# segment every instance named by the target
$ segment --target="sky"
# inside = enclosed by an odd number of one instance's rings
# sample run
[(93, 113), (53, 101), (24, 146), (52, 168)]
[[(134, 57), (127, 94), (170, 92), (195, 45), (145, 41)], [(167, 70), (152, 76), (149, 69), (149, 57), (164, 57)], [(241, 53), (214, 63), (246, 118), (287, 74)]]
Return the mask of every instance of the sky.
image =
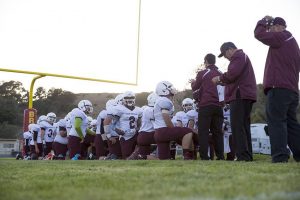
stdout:
[[(253, 33), (257, 21), (267, 15), (283, 17), (287, 23), (287, 28), (294, 36), (300, 42), (300, 0), (251, 0), (246, 1), (236, 0), (212, 0), (208, 1), (200, 0), (141, 0), (138, 74), (136, 74), (137, 63), (139, 0), (0, 0), (0, 68), (59, 74), (134, 83), (138, 76), (138, 85), (134, 86), (50, 77), (44, 77), (36, 81), (35, 87), (53, 88), (60, 88), (76, 93), (99, 93), (103, 92), (120, 93), (129, 90), (135, 92), (152, 92), (159, 81), (168, 80), (179, 90), (190, 89), (189, 79), (196, 77), (195, 71), (203, 62), (204, 56), (208, 53), (219, 54), (222, 43), (232, 41), (250, 57), (255, 72), (257, 83), (262, 83), (264, 67), (268, 47), (256, 40)], [(25, 89), (29, 90), (31, 80), (36, 75), (30, 75), (4, 72), (0, 71), (0, 81), (8, 81), (12, 80), (22, 82)], [(225, 73), (229, 62), (223, 58), (218, 58), (216, 65)]]

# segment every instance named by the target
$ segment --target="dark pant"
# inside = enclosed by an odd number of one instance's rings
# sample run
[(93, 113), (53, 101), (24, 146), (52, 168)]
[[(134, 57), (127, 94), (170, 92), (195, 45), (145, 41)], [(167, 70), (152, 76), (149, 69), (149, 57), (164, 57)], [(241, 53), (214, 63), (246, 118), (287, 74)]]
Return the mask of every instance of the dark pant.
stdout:
[(223, 111), (221, 107), (213, 105), (209, 105), (209, 106), (200, 107), (199, 109), (198, 116), (198, 130), (200, 150), (199, 149), (200, 155), (201, 160), (206, 160), (210, 159), (208, 156), (209, 137), (209, 133), (211, 132), (215, 149), (215, 154), (216, 152), (217, 159), (224, 159), (224, 146), (222, 129), (223, 119)]
[(137, 144), (137, 135), (136, 133), (133, 137), (127, 140), (126, 141), (123, 137), (120, 139), (120, 143), (122, 155), (122, 159), (125, 159), (131, 155), (134, 151)]
[(107, 141), (108, 145), (109, 154), (113, 154), (117, 156), (119, 158), (123, 157), (122, 156), (121, 148), (120, 144), (119, 137), (112, 136), (116, 139), (116, 142), (114, 144), (109, 140)]
[(96, 134), (94, 141), (96, 152), (96, 159), (99, 159), (99, 157), (102, 157), (107, 155), (107, 141), (103, 141), (101, 134)]
[(171, 159), (170, 144), (171, 141), (176, 141), (176, 143), (180, 145), (182, 144), (182, 140), (185, 135), (189, 133), (192, 133), (192, 130), (188, 128), (184, 127), (174, 127), (170, 128), (168, 127), (164, 127), (155, 130), (154, 138), (156, 143), (157, 143), (158, 157), (161, 160)]
[(94, 143), (95, 135), (86, 134), (85, 138), (84, 136), (84, 140), (81, 144), (80, 142), (81, 147), (80, 145), (81, 151), (81, 155), (84, 159), (85, 158), (89, 155), (87, 155), (88, 151), (88, 148), (92, 145), (93, 141)]
[(42, 157), (43, 155), (43, 144), (41, 143), (37, 143), (37, 144), (39, 150), (39, 151), (38, 155), (35, 150), (35, 145), (30, 145), (30, 153), (33, 154), (37, 154), (38, 158), (39, 157)]
[(230, 102), (230, 110), (231, 116), (230, 114), (232, 132), (234, 147), (235, 147), (236, 155), (238, 161), (251, 161), (253, 160), (252, 151), (252, 144), (250, 128), (251, 121), (250, 118), (253, 102), (252, 100), (241, 99), (237, 99)]
[(44, 150), (44, 154), (45, 156), (49, 154), (53, 148), (53, 142), (46, 142), (46, 146)]
[(269, 90), (267, 94), (267, 99), (266, 110), (268, 126), (268, 131), (270, 138), (272, 161), (275, 162), (284, 162), (288, 161), (290, 151), (286, 148), (288, 144), (293, 154), (294, 159), (299, 162), (300, 160), (300, 125), (297, 120), (296, 115), (296, 110), (299, 103), (299, 94), (290, 90), (286, 89), (279, 88), (275, 88)]
[(233, 138), (231, 134), (229, 137), (229, 142), (230, 150), (231, 150), (228, 154), (227, 152), (226, 160), (234, 160), (235, 158), (235, 151), (234, 147)]
[(65, 157), (68, 150), (67, 144), (62, 144), (57, 142), (53, 142), (53, 146), (54, 154), (57, 156), (61, 154), (62, 155)]
[(138, 134), (137, 141), (139, 154), (143, 155), (141, 156), (146, 156), (151, 154), (151, 144), (155, 144), (154, 133), (156, 132), (143, 132)]
[(24, 141), (23, 152), (23, 156), (29, 156), (30, 154), (30, 142), (29, 144), (30, 140), (29, 139), (25, 139)]
[(76, 154), (80, 154), (81, 152), (81, 139), (78, 137), (70, 135), (68, 141), (69, 156), (71, 160)]

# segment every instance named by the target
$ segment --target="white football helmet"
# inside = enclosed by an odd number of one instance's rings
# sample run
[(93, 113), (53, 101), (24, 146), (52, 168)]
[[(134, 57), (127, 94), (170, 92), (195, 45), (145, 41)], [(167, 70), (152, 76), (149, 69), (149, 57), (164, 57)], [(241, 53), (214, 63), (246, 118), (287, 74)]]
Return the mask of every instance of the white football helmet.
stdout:
[(51, 112), (47, 114), (47, 121), (52, 124), (56, 122), (56, 114), (52, 112)]
[(35, 125), (36, 124), (29, 124), (28, 127), (28, 131), (30, 131), (31, 132), (33, 128)]
[(46, 121), (47, 120), (47, 116), (43, 115), (42, 115), (38, 118), (37, 123), (38, 124), (39, 124), (43, 121)]
[(184, 112), (188, 112), (188, 111), (193, 109), (194, 105), (194, 101), (190, 98), (185, 98), (182, 102), (182, 107), (184, 111)]
[(61, 119), (57, 122), (57, 126), (60, 127), (66, 127), (66, 120), (65, 119)]
[(123, 103), (125, 106), (129, 106), (130, 107), (135, 106), (135, 94), (133, 92), (129, 91), (128, 91), (124, 93), (123, 96)]
[(148, 106), (153, 107), (154, 107), (156, 100), (158, 97), (156, 93), (152, 92), (152, 93), (148, 95), (147, 100), (148, 102)]
[(78, 104), (78, 108), (84, 112), (84, 113), (89, 114), (93, 112), (93, 108), (92, 103), (88, 100), (81, 100)]
[(156, 94), (160, 96), (174, 95), (178, 92), (177, 91), (174, 87), (173, 84), (167, 81), (162, 81), (158, 83), (156, 87)]
[(116, 103), (115, 99), (111, 99), (107, 101), (106, 104), (106, 110), (107, 110), (111, 107), (116, 105)]
[(121, 104), (122, 106), (123, 102), (123, 94), (120, 94), (116, 96), (115, 99), (116, 104)]

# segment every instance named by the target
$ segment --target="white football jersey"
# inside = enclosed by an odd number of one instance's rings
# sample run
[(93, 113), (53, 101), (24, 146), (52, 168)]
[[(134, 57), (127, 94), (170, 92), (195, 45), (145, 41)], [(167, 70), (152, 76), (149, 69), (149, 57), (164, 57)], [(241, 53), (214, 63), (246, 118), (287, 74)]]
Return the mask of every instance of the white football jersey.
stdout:
[(28, 140), (32, 139), (32, 133), (29, 131), (27, 131), (23, 133), (23, 137), (25, 140), (28, 139), (30, 139)]
[[(61, 144), (68, 144), (68, 137), (63, 137), (60, 135), (59, 126), (57, 126), (56, 131), (56, 135), (54, 139), (54, 142), (57, 142)], [(66, 126), (65, 127), (67, 130)]]
[(198, 112), (195, 110), (191, 110), (187, 112), (186, 115), (188, 119), (188, 121), (193, 120), (194, 122), (194, 129), (198, 129)]
[(31, 132), (32, 136), (32, 140), (30, 141), (30, 145), (34, 145), (33, 134), (34, 136), (34, 131), (38, 132), (37, 137), (37, 143), (42, 143), (41, 132), (40, 126), (36, 124), (34, 124), (29, 131)]
[(138, 126), (137, 128), (137, 123), (138, 119), (142, 117), (142, 109), (138, 107), (136, 107), (132, 110), (129, 109), (123, 105), (117, 105), (119, 106), (115, 106), (114, 113), (114, 115), (118, 117), (119, 124), (117, 124), (116, 128), (118, 128), (124, 131), (125, 133), (122, 137), (126, 140), (127, 140), (133, 137), (136, 133)]
[(167, 126), (163, 118), (162, 114), (162, 110), (168, 110), (169, 112), (170, 118), (172, 118), (172, 115), (174, 111), (174, 106), (171, 100), (166, 97), (159, 97), (156, 101), (156, 102), (154, 106), (154, 129), (162, 128)]
[(78, 108), (74, 108), (71, 112), (71, 118), (70, 120), (72, 125), (69, 135), (70, 135), (74, 136), (79, 137), (79, 136), (76, 130), (75, 129), (75, 118), (80, 118), (82, 119), (81, 130), (84, 138), (86, 134), (86, 130), (88, 127), (88, 121), (87, 116), (83, 111)]
[(107, 116), (107, 110), (102, 110), (99, 114), (97, 118), (97, 123), (96, 134), (101, 134), (101, 124), (102, 120), (104, 120)]
[[(177, 121), (181, 122), (183, 127), (187, 127), (188, 125), (188, 120), (189, 120), (186, 113), (184, 111), (180, 111), (175, 114), (176, 122), (179, 122)], [(176, 124), (177, 126), (177, 123)]]
[(54, 140), (55, 135), (56, 131), (56, 127), (48, 122), (47, 121), (43, 121), (39, 123), (40, 127), (40, 128), (45, 130), (44, 134), (44, 138), (45, 142), (53, 142)]
[(119, 137), (119, 135), (115, 132), (115, 128), (119, 122), (114, 115), (115, 111), (116, 113), (115, 108), (119, 105), (115, 105), (110, 107), (107, 109), (107, 117), (111, 117), (112, 119), (112, 121), (109, 127), (109, 134), (114, 137)]
[(72, 127), (72, 124), (70, 119), (66, 121), (66, 126), (67, 134), (68, 136)]
[(140, 132), (153, 132), (154, 130), (154, 124), (153, 126), (154, 120), (154, 107), (145, 107), (143, 111), (141, 122), (141, 127), (139, 131)]

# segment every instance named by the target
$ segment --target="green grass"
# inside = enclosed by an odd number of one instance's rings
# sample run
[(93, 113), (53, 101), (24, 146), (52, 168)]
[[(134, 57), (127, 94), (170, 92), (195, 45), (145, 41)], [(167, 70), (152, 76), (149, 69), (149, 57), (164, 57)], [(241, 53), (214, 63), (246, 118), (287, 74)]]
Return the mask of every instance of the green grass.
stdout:
[(72, 200), (83, 199), (93, 200), (100, 199), (130, 199), (128, 200), (139, 199), (145, 200), (152, 199), (168, 199), (177, 200), (186, 199), (190, 200), (195, 199), (205, 199), (209, 200), (222, 199), (240, 199), (244, 200), (253, 199), (265, 200), (266, 199), (300, 199), (300, 164), (292, 161), (284, 164), (271, 164), (269, 156), (255, 155), (255, 162), (247, 162), (209, 161), (183, 161), (179, 160), (171, 161), (72, 161), (68, 160), (64, 161), (26, 161), (7, 159), (0, 159), (0, 199), (6, 200), (15, 199), (29, 200), (54, 199)]

